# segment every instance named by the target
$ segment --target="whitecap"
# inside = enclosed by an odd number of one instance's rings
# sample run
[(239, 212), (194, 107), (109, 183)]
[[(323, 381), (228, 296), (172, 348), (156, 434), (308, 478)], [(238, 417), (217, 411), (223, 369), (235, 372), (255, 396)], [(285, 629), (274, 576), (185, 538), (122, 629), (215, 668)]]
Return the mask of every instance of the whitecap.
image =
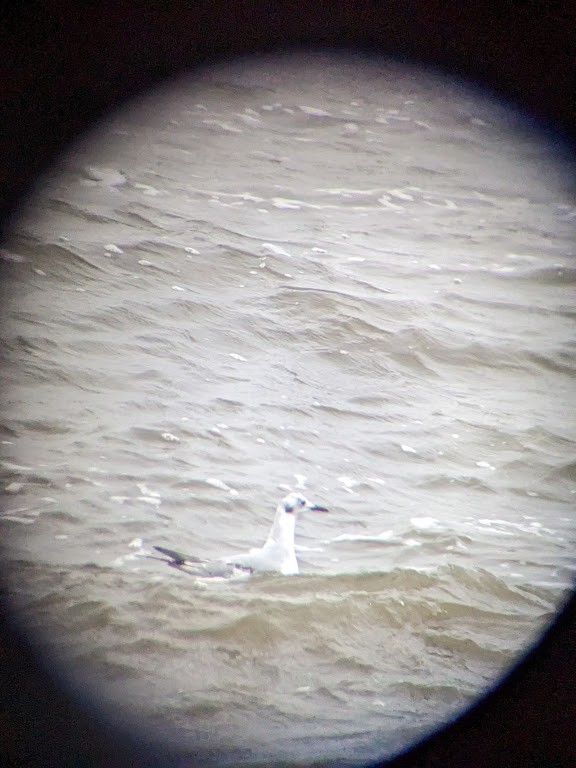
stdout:
[(11, 482), (4, 488), (4, 492), (11, 494), (16, 494), (20, 492), (24, 487), (24, 483), (20, 482)]
[(410, 521), (411, 524), (414, 528), (422, 530), (438, 530), (442, 527), (439, 525), (439, 521), (431, 517), (422, 517), (420, 518), (411, 518)]
[(155, 497), (145, 496), (138, 496), (137, 500), (150, 505), (155, 506), (160, 506), (162, 502), (159, 498)]
[(140, 492), (143, 496), (147, 496), (159, 498), (161, 493), (148, 489), (145, 484), (137, 484), (137, 486)]
[(305, 489), (306, 487), (305, 482), (306, 484), (307, 477), (303, 475), (299, 474), (294, 474), (294, 478), (296, 479), (296, 484), (295, 488), (299, 490), (301, 489)]
[(297, 210), (301, 209), (302, 205), (301, 201), (285, 199), (283, 198), (273, 198), (272, 203), (273, 206), (280, 209), (292, 209)]
[(180, 438), (168, 432), (162, 432), (161, 435), (162, 439), (168, 442), (180, 442)]
[(302, 105), (299, 105), (299, 109), (307, 115), (311, 116), (320, 117), (332, 117), (331, 113), (319, 108)]
[(368, 534), (340, 534), (328, 541), (328, 543), (349, 542), (372, 542), (389, 541), (394, 538), (394, 532), (391, 530), (387, 530), (377, 534), (372, 535)]
[(205, 481), (207, 484), (212, 486), (221, 490), (232, 491), (232, 488), (223, 481), (216, 478), (207, 478)]

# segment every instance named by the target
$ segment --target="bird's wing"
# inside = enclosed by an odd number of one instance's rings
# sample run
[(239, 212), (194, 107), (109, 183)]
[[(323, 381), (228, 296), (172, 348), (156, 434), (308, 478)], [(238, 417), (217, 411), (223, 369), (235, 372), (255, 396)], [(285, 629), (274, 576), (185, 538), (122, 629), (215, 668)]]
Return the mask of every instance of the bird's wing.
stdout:
[(168, 564), (174, 567), (197, 576), (213, 578), (229, 578), (237, 576), (249, 575), (253, 570), (250, 566), (228, 560), (223, 560), (207, 561), (192, 555), (187, 555), (177, 551), (158, 546), (154, 546), (155, 549), (169, 558)]
[(177, 551), (158, 546), (153, 546), (156, 550), (170, 558), (173, 563), (178, 565), (195, 564), (200, 564), (206, 562), (197, 557), (192, 555), (188, 555)]

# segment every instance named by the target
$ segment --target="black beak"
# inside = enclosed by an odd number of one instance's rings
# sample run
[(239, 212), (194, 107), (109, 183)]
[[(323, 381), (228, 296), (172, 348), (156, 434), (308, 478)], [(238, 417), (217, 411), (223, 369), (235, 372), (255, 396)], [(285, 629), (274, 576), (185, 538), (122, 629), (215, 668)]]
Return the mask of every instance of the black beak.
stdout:
[(330, 510), (325, 507), (319, 505), (313, 504), (311, 505), (310, 505), (309, 509), (313, 511), (324, 512), (329, 512)]

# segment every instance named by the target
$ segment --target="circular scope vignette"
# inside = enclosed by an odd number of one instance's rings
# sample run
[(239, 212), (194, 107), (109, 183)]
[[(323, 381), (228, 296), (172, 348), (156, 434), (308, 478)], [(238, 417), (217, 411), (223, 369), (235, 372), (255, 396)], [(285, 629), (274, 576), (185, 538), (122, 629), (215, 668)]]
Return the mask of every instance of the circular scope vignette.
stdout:
[(3, 559), (13, 610), (39, 654), (70, 689), (127, 728), (143, 728), (202, 756), (203, 765), (361, 764), (392, 756), (461, 712), (497, 681), (542, 634), (573, 585), (575, 540), (574, 285), (576, 281), (573, 159), (552, 135), (480, 89), (389, 60), (313, 53), (238, 60), (179, 80), (118, 112), (68, 152), (30, 198), (1, 249), (4, 284), (1, 446)]

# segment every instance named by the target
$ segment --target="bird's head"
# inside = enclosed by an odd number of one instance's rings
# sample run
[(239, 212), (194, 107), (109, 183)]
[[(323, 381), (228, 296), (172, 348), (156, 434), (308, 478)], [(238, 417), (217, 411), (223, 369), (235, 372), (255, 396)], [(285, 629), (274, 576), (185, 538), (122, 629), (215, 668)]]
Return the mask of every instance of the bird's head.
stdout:
[(290, 493), (281, 501), (281, 506), (287, 514), (296, 514), (305, 510), (324, 512), (328, 512), (329, 510), (322, 506), (312, 503), (302, 495), (298, 493)]

